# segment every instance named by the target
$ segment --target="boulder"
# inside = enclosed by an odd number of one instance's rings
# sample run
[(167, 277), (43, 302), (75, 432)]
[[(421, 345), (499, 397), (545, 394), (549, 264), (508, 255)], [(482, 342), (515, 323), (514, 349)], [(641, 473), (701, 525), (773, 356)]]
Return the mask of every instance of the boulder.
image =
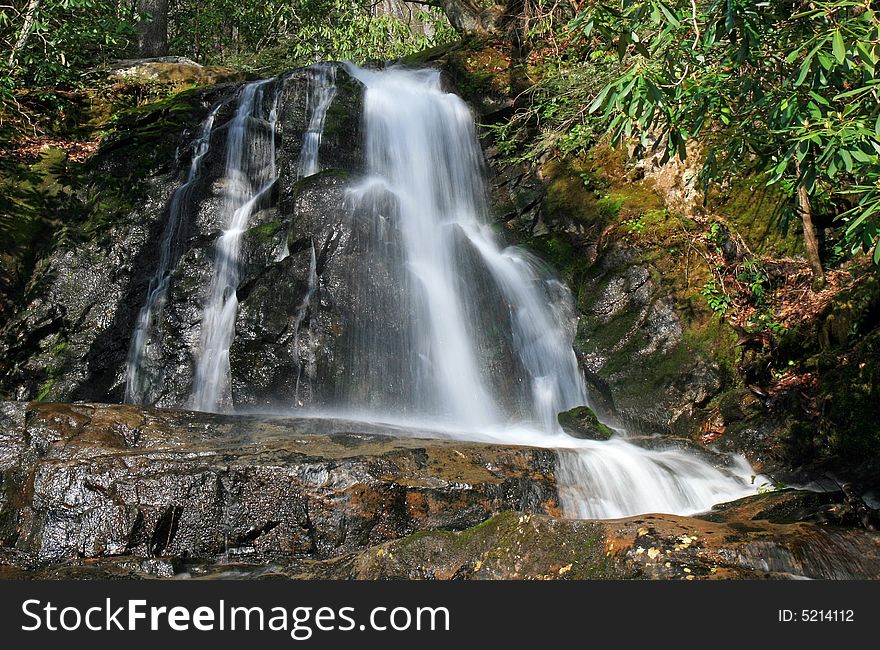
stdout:
[(593, 410), (586, 406), (580, 406), (558, 414), (557, 419), (563, 430), (568, 434), (576, 438), (596, 440), (609, 440), (614, 434), (614, 430), (600, 422)]

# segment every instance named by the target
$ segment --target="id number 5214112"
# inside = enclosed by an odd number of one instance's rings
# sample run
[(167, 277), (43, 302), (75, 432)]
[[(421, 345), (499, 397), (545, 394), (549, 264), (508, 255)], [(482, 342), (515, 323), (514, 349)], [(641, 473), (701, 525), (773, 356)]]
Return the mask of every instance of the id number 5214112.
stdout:
[(847, 622), (854, 622), (854, 610), (850, 609), (805, 609), (801, 610), (781, 609), (778, 612), (778, 622), (830, 622), (834, 623)]

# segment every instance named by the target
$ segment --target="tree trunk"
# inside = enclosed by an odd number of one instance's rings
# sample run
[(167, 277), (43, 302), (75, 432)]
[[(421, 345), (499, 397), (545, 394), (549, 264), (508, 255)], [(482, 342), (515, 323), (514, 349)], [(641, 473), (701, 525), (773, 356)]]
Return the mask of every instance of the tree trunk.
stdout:
[(137, 9), (141, 19), (137, 24), (137, 37), (138, 57), (149, 58), (166, 56), (168, 52), (168, 0), (137, 0)]
[(797, 191), (799, 211), (802, 219), (804, 238), (804, 242), (807, 258), (813, 273), (813, 288), (817, 290), (825, 286), (825, 275), (821, 259), (817, 231), (814, 223), (809, 195), (806, 188), (801, 185)]
[(19, 55), (26, 45), (34, 25), (41, 0), (30, 0), (26, 9), (24, 21), (21, 31), (17, 40), (13, 47), (8, 60), (8, 65), (11, 69), (17, 66)]

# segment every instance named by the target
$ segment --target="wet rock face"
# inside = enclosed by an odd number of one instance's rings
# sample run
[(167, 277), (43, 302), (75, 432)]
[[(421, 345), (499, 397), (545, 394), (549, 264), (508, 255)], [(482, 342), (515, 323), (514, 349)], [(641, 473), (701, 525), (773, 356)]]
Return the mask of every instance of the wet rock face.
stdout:
[(633, 253), (617, 243), (600, 256), (579, 288), (582, 314), (576, 346), (583, 366), (597, 393), (603, 394), (620, 421), (631, 430), (642, 433), (663, 432), (675, 428), (676, 420), (690, 417), (690, 410), (706, 402), (721, 386), (719, 369), (710, 361), (698, 355), (688, 355), (683, 348), (683, 329), (680, 316), (652, 279), (649, 269), (635, 260)]
[[(227, 186), (223, 177), (229, 121), (233, 116), (239, 86), (220, 86), (188, 95), (188, 103), (157, 110), (133, 121), (94, 162), (95, 180), (132, 177), (134, 206), (127, 210), (124, 200), (101, 236), (82, 242), (60, 242), (41, 264), (28, 301), (0, 330), (0, 395), (15, 399), (122, 401), (125, 391), (126, 365), (132, 334), (158, 261), (172, 195), (187, 176), (195, 133), (211, 107), (221, 103), (207, 152), (171, 246), (170, 281), (145, 352), (150, 389), (146, 401), (164, 407), (184, 406), (189, 400), (199, 348), (202, 312), (215, 265), (215, 242), (225, 226), (224, 199)], [(297, 356), (298, 329), (310, 323), (304, 302), (309, 290), (311, 243), (322, 257), (322, 270), (330, 258), (342, 215), (345, 191), (340, 181), (331, 187), (298, 184), (299, 155), (308, 119), (308, 70), (296, 70), (265, 86), (263, 111), (267, 114), (278, 88), (281, 110), (276, 129), (278, 181), (269, 198), (255, 211), (245, 235), (235, 345), (232, 351), (232, 402), (244, 407), (290, 405), (306, 363)], [(337, 95), (327, 114), (320, 156), (322, 166), (338, 171), (338, 179), (360, 173), (363, 168), (360, 131), (362, 87), (339, 66)], [(163, 149), (149, 156), (138, 148), (143, 141), (150, 145), (157, 132)], [(186, 116), (187, 127), (163, 126), (167, 113)], [(312, 359), (325, 341), (313, 335), (312, 348), (302, 355)], [(290, 256), (282, 259), (281, 250), (290, 239)]]
[[(495, 219), (503, 224), (508, 240), (533, 249), (563, 272), (577, 300), (577, 335), (573, 344), (586, 378), (592, 403), (599, 415), (636, 433), (660, 433), (670, 431), (685, 434), (693, 412), (708, 401), (721, 388), (721, 373), (716, 363), (704, 355), (691, 353), (688, 349), (681, 315), (652, 276), (652, 268), (639, 260), (638, 251), (621, 242), (600, 242), (605, 235), (550, 209), (546, 193), (539, 180), (519, 167), (505, 163), (491, 147), (487, 150)], [(552, 242), (555, 250), (547, 252), (546, 241)]]
[(733, 579), (877, 579), (880, 554), (880, 535), (862, 530), (818, 526), (778, 516), (790, 503), (815, 500), (802, 492), (753, 496), (702, 517), (647, 515), (610, 521), (563, 520), (531, 513), (504, 512), (468, 529), (424, 531), (331, 558), (277, 556), (268, 561), (252, 555), (228, 555), (219, 560), (178, 557), (147, 558), (135, 555), (106, 556), (46, 565), (12, 549), (0, 547), (0, 577), (24, 579), (166, 578), (180, 576), (256, 579), (282, 578), (303, 579), (661, 579), (692, 580)]
[(332, 557), (421, 530), (468, 528), (503, 509), (558, 514), (554, 474), (555, 453), (546, 450), (394, 437), (398, 431), (341, 421), (236, 417), (102, 405), (8, 404), (3, 405), (0, 439), (0, 545), (39, 564), (86, 558), (120, 556), (161, 557), (173, 559), (226, 557), (259, 559), (297, 556)]

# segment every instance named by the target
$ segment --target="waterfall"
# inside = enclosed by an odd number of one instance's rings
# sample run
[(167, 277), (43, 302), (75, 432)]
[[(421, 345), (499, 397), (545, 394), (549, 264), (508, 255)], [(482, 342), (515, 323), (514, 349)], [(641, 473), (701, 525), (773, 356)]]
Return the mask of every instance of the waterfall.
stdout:
[[(698, 456), (679, 450), (652, 451), (633, 445), (624, 434), (606, 442), (576, 440), (563, 434), (556, 419), (558, 412), (590, 402), (572, 347), (574, 328), (564, 314), (573, 312), (570, 294), (522, 249), (499, 247), (490, 229), (481, 153), (470, 111), (460, 98), (442, 90), (439, 71), (396, 68), (378, 71), (349, 67), (350, 72), (366, 86), (364, 109), (368, 179), (352, 190), (353, 203), (374, 221), (371, 231), (380, 241), (371, 245), (386, 257), (400, 256), (396, 281), (405, 309), (393, 316), (407, 320), (409, 333), (390, 345), (377, 322), (365, 319), (355, 355), (365, 360), (356, 372), (369, 386), (372, 401), (361, 406), (373, 418), (392, 420), (401, 414), (443, 419), (446, 434), (459, 438), (560, 448), (557, 469), (561, 504), (567, 516), (605, 518), (655, 511), (685, 514), (705, 510), (717, 503), (753, 493), (751, 470), (743, 459), (734, 460), (729, 467), (716, 467)], [(512, 359), (501, 374), (487, 359), (506, 356), (478, 342), (487, 331)], [(395, 363), (375, 363), (376, 355), (399, 357)], [(339, 401), (341, 406), (351, 406), (355, 393)], [(511, 408), (509, 395), (516, 394), (518, 403)], [(385, 400), (374, 394), (393, 390)]]
[[(684, 449), (643, 449), (623, 431), (607, 442), (575, 439), (562, 432), (556, 414), (590, 401), (572, 346), (577, 325), (572, 293), (536, 258), (520, 248), (501, 246), (491, 230), (482, 156), (471, 112), (460, 98), (442, 89), (439, 71), (393, 67), (383, 71), (346, 67), (365, 86), (363, 116), (365, 174), (349, 182), (339, 218), (351, 221), (333, 229), (343, 262), (327, 262), (325, 247), (312, 236), (304, 297), (290, 309), (296, 364), (292, 409), (317, 408), (320, 414), (407, 425), (454, 439), (537, 446), (558, 449), (557, 474), (561, 507), (569, 517), (609, 518), (654, 511), (689, 514), (754, 492), (752, 471), (743, 458), (718, 457), (717, 464)], [(272, 79), (246, 84), (239, 93), (233, 117), (227, 123), (222, 209), (223, 231), (215, 243), (213, 273), (204, 303), (191, 403), (197, 410), (216, 411), (232, 408), (229, 350), (235, 333), (242, 239), (255, 212), (269, 204), (276, 179), (276, 133), (283, 83), (275, 83), (273, 100), (266, 102)], [(127, 400), (145, 403), (158, 381), (148, 372), (149, 340), (167, 288), (175, 240), (214, 127), (215, 109), (199, 130), (188, 177), (174, 195), (161, 243), (160, 258), (129, 352)], [(335, 64), (310, 67), (306, 125), (291, 181), (317, 174), (325, 119), (337, 93)], [(300, 349), (302, 328), (311, 309), (324, 310), (319, 266), (336, 263), (326, 305), (343, 296), (329, 340), (307, 329), (308, 360)], [(300, 397), (302, 367), (328, 384), (309, 387), (308, 400)], [(332, 341), (332, 372), (321, 372), (326, 360), (314, 351)], [(289, 256), (285, 243), (274, 256), (277, 263)]]
[(275, 163), (275, 135), (281, 84), (277, 84), (274, 100), (267, 119), (262, 118), (265, 89), (271, 80), (263, 80), (247, 84), (241, 92), (235, 115), (228, 126), (224, 180), (226, 184), (223, 213), (226, 217), (225, 229), (215, 244), (214, 273), (202, 315), (199, 356), (196, 366), (192, 403), (195, 410), (216, 411), (231, 406), (229, 351), (233, 338), (238, 305), (236, 292), (240, 276), (239, 259), (242, 237), (253, 214), (266, 200), (277, 178)]
[(336, 66), (326, 64), (316, 64), (309, 69), (309, 123), (303, 137), (303, 142), (299, 162), (299, 177), (303, 178), (314, 174), (320, 171), (319, 152), (324, 129), (324, 125), (327, 112), (337, 92), (336, 85)]
[[(487, 195), (483, 180), (482, 158), (469, 109), (460, 98), (441, 89), (439, 71), (393, 69), (382, 72), (351, 68), (353, 74), (367, 86), (364, 111), (368, 181), (360, 190), (359, 200), (376, 200), (376, 192), (392, 197), (375, 211), (375, 218), (387, 220), (392, 211), (396, 231), (383, 236), (398, 240), (401, 255), (399, 284), (414, 315), (410, 320), (410, 334), (396, 354), (410, 361), (398, 366), (407, 376), (393, 378), (396, 385), (415, 383), (418, 393), (403, 397), (451, 420), (457, 426), (483, 427), (509, 419), (509, 392), (518, 392), (517, 411), (543, 430), (556, 431), (556, 414), (586, 402), (586, 391), (571, 344), (574, 333), (553, 316), (548, 297), (550, 279), (538, 271), (534, 262), (523, 250), (500, 248), (488, 227)], [(498, 377), (478, 339), (492, 329), (501, 329), (500, 340), (488, 342), (488, 354), (498, 355), (497, 346), (502, 345), (513, 360), (507, 379)], [(505, 309), (487, 309), (484, 304), (487, 294)], [(360, 354), (375, 354), (366, 348)], [(504, 379), (508, 386), (497, 386)]]
[[(495, 382), (477, 338), (477, 331), (488, 331), (497, 317), (512, 321), (511, 340), (519, 361), (521, 379), (531, 386), (523, 404), (529, 418), (551, 427), (557, 412), (585, 402), (584, 389), (571, 346), (555, 323), (547, 319), (545, 288), (519, 254), (500, 251), (486, 226), (487, 203), (482, 179), (481, 158), (469, 109), (459, 97), (442, 91), (437, 70), (396, 70), (381, 72), (351, 68), (354, 75), (366, 85), (364, 116), (368, 179), (357, 198), (377, 202), (377, 193), (391, 196), (389, 200), (376, 203), (375, 219), (393, 219), (393, 231), (386, 235), (401, 252), (399, 283), (410, 312), (409, 331), (394, 354), (407, 361), (396, 366), (403, 376), (370, 377), (377, 389), (384, 381), (400, 387), (397, 400), (411, 413), (421, 410), (447, 417), (460, 426), (482, 427), (501, 421), (506, 410), (497, 398)], [(481, 307), (481, 274), (494, 276), (497, 286), (490, 291), (509, 305), (510, 314), (486, 313)], [(466, 262), (476, 256), (476, 265)]]
[(155, 388), (161, 384), (161, 365), (149, 362), (149, 346), (156, 320), (165, 303), (169, 283), (173, 252), (185, 214), (189, 207), (192, 190), (201, 170), (203, 159), (209, 150), (211, 137), (217, 113), (223, 104), (218, 104), (210, 112), (201, 125), (192, 146), (192, 155), (187, 175), (183, 183), (175, 190), (169, 205), (168, 218), (160, 240), (158, 264), (149, 284), (145, 302), (138, 315), (127, 358), (125, 399), (126, 403), (145, 404), (150, 402)]
[[(303, 136), (303, 140), (297, 167), (297, 179), (313, 175), (322, 170), (319, 157), (321, 143), (324, 131), (324, 125), (327, 112), (337, 92), (336, 83), (336, 68), (334, 64), (318, 63), (309, 67), (307, 100), (309, 115), (309, 121)], [(289, 256), (287, 236), (274, 260), (281, 261)], [(301, 316), (297, 323), (297, 328), (302, 320)]]

